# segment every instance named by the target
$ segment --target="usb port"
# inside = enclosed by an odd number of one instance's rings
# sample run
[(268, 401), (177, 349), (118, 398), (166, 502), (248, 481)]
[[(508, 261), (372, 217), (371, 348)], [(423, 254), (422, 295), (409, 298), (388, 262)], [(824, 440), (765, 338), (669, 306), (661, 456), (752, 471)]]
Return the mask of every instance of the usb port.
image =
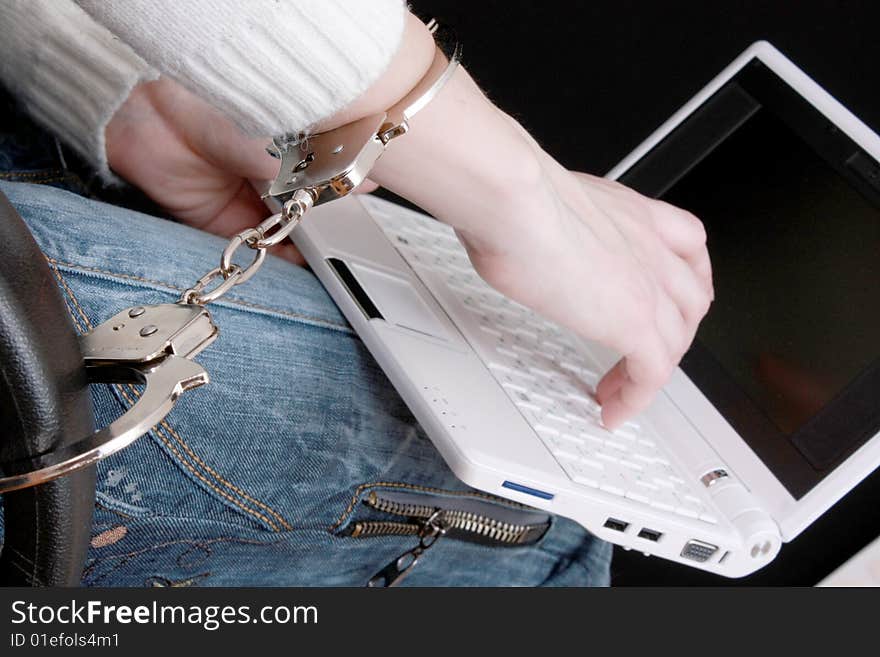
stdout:
[(644, 539), (655, 542), (659, 541), (662, 535), (662, 533), (658, 531), (647, 528), (643, 528), (638, 532), (638, 537)]
[(625, 532), (629, 525), (629, 523), (613, 518), (609, 518), (604, 522), (604, 527), (617, 531), (621, 532)]

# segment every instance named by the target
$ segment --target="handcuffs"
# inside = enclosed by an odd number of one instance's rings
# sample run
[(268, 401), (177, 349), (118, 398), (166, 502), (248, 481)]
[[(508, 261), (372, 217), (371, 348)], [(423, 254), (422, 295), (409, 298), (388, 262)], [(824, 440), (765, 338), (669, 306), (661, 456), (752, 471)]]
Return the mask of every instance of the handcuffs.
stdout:
[[(451, 78), (460, 61), (461, 45), (452, 40), (447, 56), (437, 35), (437, 22), (427, 23), (437, 46), (431, 67), (417, 85), (391, 109), (319, 134), (275, 137), (266, 152), (280, 160), (280, 171), (262, 198), (278, 203), (282, 210), (261, 223), (234, 236), (222, 253), (219, 266), (206, 273), (174, 303), (136, 306), (123, 310), (79, 338), (90, 383), (145, 384), (143, 395), (120, 418), (75, 444), (26, 459), (0, 464), (0, 493), (35, 486), (86, 467), (125, 448), (164, 419), (184, 392), (209, 383), (208, 372), (192, 359), (216, 339), (219, 332), (206, 305), (252, 277), (266, 258), (266, 249), (285, 240), (313, 206), (344, 197), (362, 183), (390, 141), (408, 132), (409, 120), (435, 96)], [(254, 250), (254, 258), (245, 268), (232, 262), (233, 255), (242, 245)]]

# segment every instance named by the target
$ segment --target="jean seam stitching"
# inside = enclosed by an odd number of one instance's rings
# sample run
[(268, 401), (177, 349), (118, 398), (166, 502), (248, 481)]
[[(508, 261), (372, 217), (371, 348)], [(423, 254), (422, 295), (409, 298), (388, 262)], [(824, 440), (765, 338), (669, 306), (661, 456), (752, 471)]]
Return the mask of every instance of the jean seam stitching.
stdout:
[[(279, 527), (261, 513), (244, 504), (213, 484), (177, 451), (167, 435), (161, 435), (160, 428), (175, 434), (178, 441), (183, 445), (182, 437), (171, 429), (167, 420), (163, 420), (154, 432), (162, 441), (177, 457), (179, 462), (208, 487), (243, 511), (261, 520), (275, 532), (280, 532)], [(57, 267), (53, 267), (56, 277), (70, 300), (76, 308), (83, 323), (80, 323), (68, 305), (68, 310), (81, 333), (87, 328), (91, 329), (91, 323), (75, 295), (66, 282)], [(213, 473), (214, 478), (235, 491), (242, 496), (268, 511), (280, 521), (285, 528), (292, 529), (291, 525), (277, 512), (266, 505), (243, 493), (238, 487)], [(119, 383), (113, 385), (129, 404), (133, 403)], [(140, 394), (134, 386), (129, 385), (134, 395)], [(47, 258), (51, 264), (55, 264), (52, 259)]]
[[(63, 267), (77, 271), (98, 273), (117, 278), (134, 280), (154, 286), (159, 286), (182, 293), (183, 288), (167, 282), (143, 277), (136, 275), (113, 271), (59, 260), (51, 257), (47, 257), (48, 261), (56, 267)], [(342, 329), (346, 332), (352, 332), (348, 325), (335, 322), (314, 316), (298, 313), (267, 305), (258, 304), (233, 297), (226, 297), (223, 302), (233, 305), (239, 305), (250, 308), (272, 312), (294, 319), (307, 321), (335, 329)]]
[[(265, 503), (253, 498), (236, 485), (227, 480), (198, 456), (180, 435), (168, 422), (163, 420), (156, 432), (161, 428), (166, 435), (159, 436), (166, 445), (170, 449), (183, 461), (183, 456), (178, 453), (175, 447), (169, 442), (172, 435), (187, 455), (186, 456), (209, 475), (241, 497), (264, 510), (278, 520), (284, 528), (288, 530), (293, 529), (283, 516)], [(254, 514), (275, 530), (279, 531), (278, 527), (267, 518), (255, 510)], [(132, 385), (128, 385), (129, 391), (136, 396), (140, 396), (140, 392)], [(217, 489), (218, 493), (223, 494), (230, 502), (234, 502), (233, 498)], [(121, 393), (129, 403), (133, 403), (125, 392)], [(205, 481), (206, 484), (211, 485), (209, 482)]]
[[(171, 441), (169, 434), (173, 432), (166, 420), (164, 420), (152, 431), (182, 464), (198, 479), (216, 493), (242, 510), (260, 520), (276, 532), (280, 532), (278, 525), (263, 514), (236, 499), (228, 492), (220, 488), (214, 483), (208, 480), (206, 474), (200, 471), (191, 461), (200, 462), (197, 458), (188, 458), (181, 454)], [(280, 520), (286, 529), (293, 528), (276, 512), (262, 503), (241, 492), (237, 487), (216, 474), (210, 474), (216, 482), (226, 486), (242, 497), (251, 500), (254, 504), (263, 508)], [(134, 401), (122, 388), (122, 386), (116, 386), (120, 393), (129, 404), (133, 405)], [(129, 391), (135, 395), (139, 395), (138, 390), (129, 384)], [(187, 452), (192, 451), (179, 438), (178, 442), (184, 445)]]
[(350, 516), (362, 494), (366, 489), (380, 487), (412, 490), (421, 492), (442, 494), (459, 497), (476, 497), (498, 503), (508, 504), (514, 507), (525, 509), (532, 508), (521, 504), (478, 491), (455, 491), (401, 482), (378, 481), (361, 484), (356, 490), (346, 508), (336, 522), (327, 530), (331, 533), (335, 532)]

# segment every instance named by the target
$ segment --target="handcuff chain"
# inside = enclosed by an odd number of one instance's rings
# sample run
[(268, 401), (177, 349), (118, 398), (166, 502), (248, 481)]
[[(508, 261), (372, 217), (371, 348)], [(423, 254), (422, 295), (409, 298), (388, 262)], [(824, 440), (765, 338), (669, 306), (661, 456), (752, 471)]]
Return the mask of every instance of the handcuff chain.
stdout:
[[(305, 214), (314, 205), (315, 195), (311, 190), (303, 189), (295, 192), (291, 198), (284, 203), (281, 212), (274, 214), (255, 227), (243, 230), (232, 237), (221, 255), (219, 267), (214, 268), (198, 279), (194, 285), (183, 292), (179, 300), (182, 303), (203, 306), (218, 299), (234, 287), (248, 281), (261, 267), (265, 259), (267, 249), (282, 242), (300, 222)], [(251, 263), (244, 268), (232, 262), (232, 257), (243, 244), (256, 252)], [(206, 290), (208, 285), (220, 278), (224, 279), (213, 288)]]

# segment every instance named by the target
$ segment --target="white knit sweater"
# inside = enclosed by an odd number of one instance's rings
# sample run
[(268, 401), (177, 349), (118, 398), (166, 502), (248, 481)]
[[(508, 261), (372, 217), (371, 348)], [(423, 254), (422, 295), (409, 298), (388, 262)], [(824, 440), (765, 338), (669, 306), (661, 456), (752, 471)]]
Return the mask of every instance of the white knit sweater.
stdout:
[(108, 179), (104, 137), (106, 124), (137, 83), (163, 75), (173, 78), (224, 112), (250, 135), (272, 135), (302, 130), (336, 112), (362, 94), (383, 72), (398, 47), (403, 30), (405, 10), (402, 0), (0, 0), (0, 80), (23, 102), (31, 114), (92, 163)]

